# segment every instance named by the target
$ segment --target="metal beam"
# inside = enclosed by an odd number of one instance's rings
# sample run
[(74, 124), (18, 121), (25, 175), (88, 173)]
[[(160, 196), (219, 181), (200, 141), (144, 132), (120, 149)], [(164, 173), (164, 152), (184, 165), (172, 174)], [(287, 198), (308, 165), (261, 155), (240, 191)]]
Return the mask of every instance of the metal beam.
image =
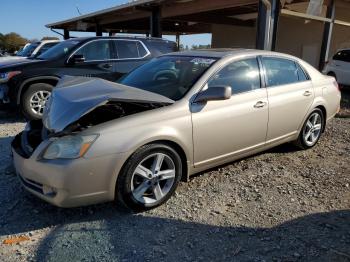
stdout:
[(64, 29), (64, 33), (63, 37), (64, 35), (64, 40), (66, 40), (70, 38), (69, 31), (68, 29)]
[(161, 11), (160, 7), (154, 7), (152, 10), (150, 18), (150, 28), (151, 36), (154, 37), (162, 37), (161, 19)]
[(257, 49), (266, 50), (275, 50), (275, 46), (277, 33), (278, 20), (280, 12), (280, 0), (259, 0), (258, 13), (257, 23), (256, 46)]
[(335, 0), (331, 0), (331, 1), (328, 7), (327, 5), (327, 10), (326, 17), (330, 19), (332, 21), (329, 23), (324, 23), (323, 40), (321, 46), (320, 58), (319, 63), (319, 69), (322, 70), (325, 64), (325, 63), (328, 59), (331, 42), (334, 23), (335, 17)]
[(272, 41), (268, 44), (270, 44), (270, 50), (275, 51), (277, 35), (278, 23), (281, 6), (280, 4), (280, 0), (272, 0), (272, 5), (271, 16), (272, 14), (271, 21), (271, 33), (270, 41)]
[(303, 18), (310, 20), (315, 20), (323, 22), (331, 22), (331, 19), (322, 17), (320, 16), (309, 15), (309, 14), (297, 12), (285, 9), (282, 9), (281, 12), (282, 15), (288, 15)]
[(261, 50), (265, 49), (265, 39), (267, 28), (267, 22), (266, 24), (267, 16), (267, 10), (265, 5), (262, 0), (259, 0), (258, 7), (257, 27), (256, 36), (256, 48)]
[(97, 22), (96, 27), (96, 36), (102, 36), (102, 28)]

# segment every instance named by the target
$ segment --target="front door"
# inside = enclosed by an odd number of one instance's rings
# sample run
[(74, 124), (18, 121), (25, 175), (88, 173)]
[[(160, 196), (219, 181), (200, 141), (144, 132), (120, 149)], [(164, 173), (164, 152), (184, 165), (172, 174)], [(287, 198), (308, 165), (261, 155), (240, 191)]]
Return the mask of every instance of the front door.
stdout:
[(98, 39), (100, 40), (94, 40), (84, 45), (73, 54), (76, 55), (80, 55), (84, 57), (85, 61), (77, 63), (70, 65), (68, 65), (69, 69), (68, 74), (70, 75), (91, 77), (95, 77), (102, 78), (108, 80), (113, 81), (113, 60), (114, 56), (112, 50), (112, 44), (110, 40)]
[(219, 101), (209, 101), (205, 103), (196, 103), (192, 104), (193, 139), (194, 143), (194, 158), (196, 167), (209, 164), (220, 161), (235, 155), (246, 152), (264, 144), (267, 130), (268, 114), (268, 105), (266, 89), (261, 87), (260, 74), (256, 57), (229, 63), (208, 81), (207, 88), (213, 88), (224, 85), (232, 87), (232, 95), (230, 99)]

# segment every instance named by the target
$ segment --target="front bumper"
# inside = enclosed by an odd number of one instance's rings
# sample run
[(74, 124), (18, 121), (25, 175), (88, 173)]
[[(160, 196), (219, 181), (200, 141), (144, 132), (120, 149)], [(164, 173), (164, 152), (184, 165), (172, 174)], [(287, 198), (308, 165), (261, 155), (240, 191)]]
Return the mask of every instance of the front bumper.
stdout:
[(54, 160), (44, 160), (40, 159), (40, 154), (47, 145), (49, 141), (44, 141), (36, 148), (31, 156), (26, 155), (21, 149), (21, 133), (13, 140), (12, 147), (13, 159), (16, 172), (24, 188), (38, 197), (54, 205), (61, 207), (75, 207), (99, 203), (114, 200), (116, 179), (124, 160), (124, 154), (116, 154), (95, 158), (82, 158), (70, 160), (64, 160), (60, 159)]

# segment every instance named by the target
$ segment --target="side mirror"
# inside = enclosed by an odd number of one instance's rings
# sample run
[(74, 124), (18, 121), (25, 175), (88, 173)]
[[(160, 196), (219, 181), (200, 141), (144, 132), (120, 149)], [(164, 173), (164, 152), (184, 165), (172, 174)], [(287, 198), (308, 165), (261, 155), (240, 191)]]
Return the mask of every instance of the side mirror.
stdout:
[(68, 63), (71, 64), (77, 64), (85, 62), (85, 57), (83, 55), (79, 55), (75, 54), (76, 55), (73, 55), (70, 59)]
[(232, 95), (232, 90), (230, 86), (213, 86), (199, 93), (200, 94), (196, 97), (195, 102), (203, 102), (215, 100), (225, 100), (230, 99), (230, 98)]

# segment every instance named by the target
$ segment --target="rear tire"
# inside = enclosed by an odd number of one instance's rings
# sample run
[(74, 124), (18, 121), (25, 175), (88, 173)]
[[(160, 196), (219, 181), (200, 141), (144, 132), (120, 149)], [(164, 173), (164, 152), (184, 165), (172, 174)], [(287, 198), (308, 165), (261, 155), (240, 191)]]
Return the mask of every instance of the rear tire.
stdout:
[(118, 177), (116, 187), (116, 199), (125, 206), (135, 212), (140, 212), (155, 208), (163, 204), (172, 196), (176, 189), (181, 178), (182, 172), (182, 163), (179, 154), (172, 148), (164, 144), (154, 143), (156, 144), (149, 144), (141, 147), (131, 156), (124, 166)]
[(298, 138), (294, 143), (299, 147), (302, 149), (307, 149), (311, 148), (316, 145), (324, 129), (325, 123), (323, 112), (320, 109), (316, 108), (310, 114), (307, 118), (301, 130)]
[(24, 93), (21, 99), (21, 106), (23, 114), (27, 119), (32, 120), (37, 120), (42, 118), (43, 111), (46, 103), (51, 94), (53, 87), (52, 85), (44, 83), (36, 83), (38, 84), (33, 84), (30, 86), (28, 88)]

